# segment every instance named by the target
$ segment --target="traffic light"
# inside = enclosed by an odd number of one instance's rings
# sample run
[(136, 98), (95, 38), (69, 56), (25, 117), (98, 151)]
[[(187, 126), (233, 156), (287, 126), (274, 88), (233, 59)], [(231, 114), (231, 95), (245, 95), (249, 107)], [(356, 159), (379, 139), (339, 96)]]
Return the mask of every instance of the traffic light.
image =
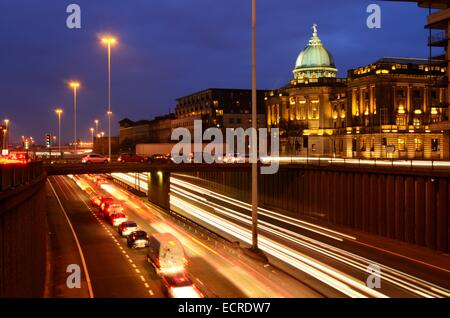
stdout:
[(46, 144), (47, 148), (50, 148), (51, 146), (51, 134), (46, 134)]
[(29, 148), (29, 140), (27, 137), (24, 141), (24, 147), (27, 151)]

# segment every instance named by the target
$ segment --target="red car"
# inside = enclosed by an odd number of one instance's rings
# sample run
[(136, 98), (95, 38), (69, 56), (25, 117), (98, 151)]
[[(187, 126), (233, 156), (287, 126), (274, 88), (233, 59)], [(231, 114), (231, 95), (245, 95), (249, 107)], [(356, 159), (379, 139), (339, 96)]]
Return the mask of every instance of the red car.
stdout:
[(147, 161), (148, 160), (144, 157), (134, 154), (130, 154), (126, 153), (128, 154), (121, 154), (118, 159), (118, 162), (122, 163), (131, 162), (138, 162), (143, 163)]
[(102, 212), (104, 208), (106, 203), (108, 202), (112, 202), (115, 200), (111, 197), (101, 197), (99, 207), (99, 211)]

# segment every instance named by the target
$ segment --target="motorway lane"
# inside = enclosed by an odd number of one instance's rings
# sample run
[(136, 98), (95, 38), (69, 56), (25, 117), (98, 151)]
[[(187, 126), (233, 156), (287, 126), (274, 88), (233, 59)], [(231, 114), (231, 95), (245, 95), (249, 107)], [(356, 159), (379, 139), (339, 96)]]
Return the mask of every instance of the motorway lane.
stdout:
[[(319, 274), (329, 271), (323, 280), (331, 285), (341, 286), (335, 279), (345, 283), (348, 296), (357, 297), (364, 295), (372, 297), (450, 297), (450, 282), (449, 260), (442, 257), (444, 265), (437, 267), (398, 255), (386, 249), (377, 248), (368, 241), (362, 243), (355, 237), (326, 228), (322, 228), (306, 222), (302, 223), (294, 219), (288, 219), (284, 216), (275, 214), (271, 211), (262, 209), (260, 213), (260, 234), (269, 240), (267, 244), (275, 242), (277, 246), (285, 246), (276, 251), (284, 253), (283, 258), (295, 258), (296, 267), (305, 269), (305, 264), (312, 265), (315, 269), (314, 273)], [(209, 223), (209, 227), (218, 225), (223, 227), (222, 232), (226, 235), (241, 236), (249, 227), (249, 206), (244, 203), (219, 194), (201, 186), (201, 180), (191, 177), (178, 175), (171, 178), (171, 198), (172, 208), (185, 216), (203, 224)], [(369, 290), (365, 285), (368, 275), (366, 267), (371, 264), (380, 265), (382, 272), (382, 288), (376, 291)], [(271, 249), (273, 245), (265, 247)], [(215, 216), (208, 221), (211, 215)]]
[(242, 255), (237, 255), (220, 245), (212, 238), (201, 237), (177, 224), (163, 212), (154, 207), (150, 207), (140, 199), (113, 183), (100, 186), (85, 176), (81, 176), (82, 181), (90, 187), (97, 193), (107, 193), (123, 203), (128, 217), (137, 222), (138, 226), (149, 233), (160, 232), (169, 232), (173, 234), (182, 242), (189, 261), (188, 270), (197, 286), (209, 297), (231, 297), (235, 298), (250, 297), (323, 297), (320, 293), (271, 266), (252, 260)]
[(132, 298), (163, 297), (158, 279), (152, 277), (147, 265), (145, 257), (136, 251), (129, 249), (113, 228), (100, 219), (95, 210), (88, 205), (83, 193), (66, 177), (50, 177), (50, 182), (61, 202), (63, 207), (67, 214), (74, 229), (86, 261), (86, 265), (91, 281), (94, 297), (100, 298), (111, 297)]

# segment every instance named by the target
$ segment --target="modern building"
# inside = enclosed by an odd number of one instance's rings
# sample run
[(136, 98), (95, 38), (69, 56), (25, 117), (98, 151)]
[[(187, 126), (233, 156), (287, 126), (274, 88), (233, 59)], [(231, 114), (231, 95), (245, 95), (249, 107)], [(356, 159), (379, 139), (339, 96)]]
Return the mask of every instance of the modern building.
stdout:
[(438, 59), (383, 58), (369, 65), (348, 71), (347, 78), (336, 78), (337, 70), (332, 55), (323, 45), (318, 35), (317, 26), (314, 24), (312, 36), (307, 46), (299, 54), (294, 70), (294, 79), (286, 86), (266, 94), (267, 127), (279, 127), (281, 134), (281, 151), (283, 155), (330, 156), (357, 158), (411, 158), (436, 159), (449, 158), (449, 154), (448, 118), (447, 67)]
[[(192, 94), (177, 99), (176, 113), (176, 118), (173, 122), (173, 128), (184, 127), (193, 131), (194, 120), (202, 120), (203, 129), (214, 127), (223, 129), (241, 127), (245, 129), (252, 127), (251, 119), (252, 115), (252, 91), (247, 89), (231, 89), (212, 88)], [(265, 127), (264, 98), (266, 91), (262, 90), (257, 90), (258, 119), (258, 127)]]
[(152, 120), (141, 120), (135, 122), (127, 118), (124, 119), (119, 122), (120, 128), (119, 138), (120, 150), (123, 152), (134, 152), (136, 144), (143, 143), (165, 143), (170, 142), (172, 127), (172, 122), (175, 118), (174, 114), (169, 114), (169, 115), (157, 117)]

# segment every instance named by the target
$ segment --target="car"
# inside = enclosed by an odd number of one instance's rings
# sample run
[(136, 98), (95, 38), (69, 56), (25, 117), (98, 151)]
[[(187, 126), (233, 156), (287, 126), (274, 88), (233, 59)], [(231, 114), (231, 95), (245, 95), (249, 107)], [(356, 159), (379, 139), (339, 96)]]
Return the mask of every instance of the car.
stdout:
[(115, 213), (120, 213), (124, 211), (124, 209), (121, 203), (114, 201), (109, 201), (105, 203), (103, 208), (102, 211), (104, 217), (107, 218), (111, 215)]
[(109, 159), (106, 157), (102, 155), (98, 154), (85, 154), (87, 155), (83, 155), (81, 163), (82, 162), (83, 164), (100, 163), (104, 164), (109, 162)]
[(149, 162), (154, 164), (157, 163), (163, 164), (166, 163), (172, 163), (170, 156), (162, 154), (155, 154), (151, 156), (150, 156), (148, 160)]
[(121, 163), (132, 162), (138, 162), (143, 163), (147, 161), (149, 159), (147, 158), (139, 155), (127, 153), (124, 153), (119, 156), (117, 161)]
[(120, 212), (118, 213), (114, 213), (109, 216), (109, 220), (112, 225), (116, 227), (117, 226), (121, 225), (122, 223), (127, 221), (128, 220), (126, 215), (124, 213)]
[(94, 206), (98, 207), (101, 203), (101, 196), (94, 193), (92, 193), (90, 197), (90, 200)]
[(110, 197), (102, 196), (101, 198), (100, 196), (99, 212), (103, 212), (104, 207), (107, 202), (113, 202), (114, 200), (114, 198)]
[(122, 236), (128, 236), (132, 233), (136, 231), (137, 231), (138, 228), (136, 223), (133, 221), (128, 221), (121, 223), (118, 228), (118, 233)]
[(137, 248), (144, 248), (149, 246), (149, 238), (146, 232), (144, 231), (139, 230), (139, 231), (132, 232), (131, 234), (127, 236), (127, 243), (128, 247), (136, 249)]
[(186, 272), (169, 275), (161, 275), (161, 286), (164, 294), (171, 298), (204, 298), (203, 294), (194, 284), (191, 279)]

